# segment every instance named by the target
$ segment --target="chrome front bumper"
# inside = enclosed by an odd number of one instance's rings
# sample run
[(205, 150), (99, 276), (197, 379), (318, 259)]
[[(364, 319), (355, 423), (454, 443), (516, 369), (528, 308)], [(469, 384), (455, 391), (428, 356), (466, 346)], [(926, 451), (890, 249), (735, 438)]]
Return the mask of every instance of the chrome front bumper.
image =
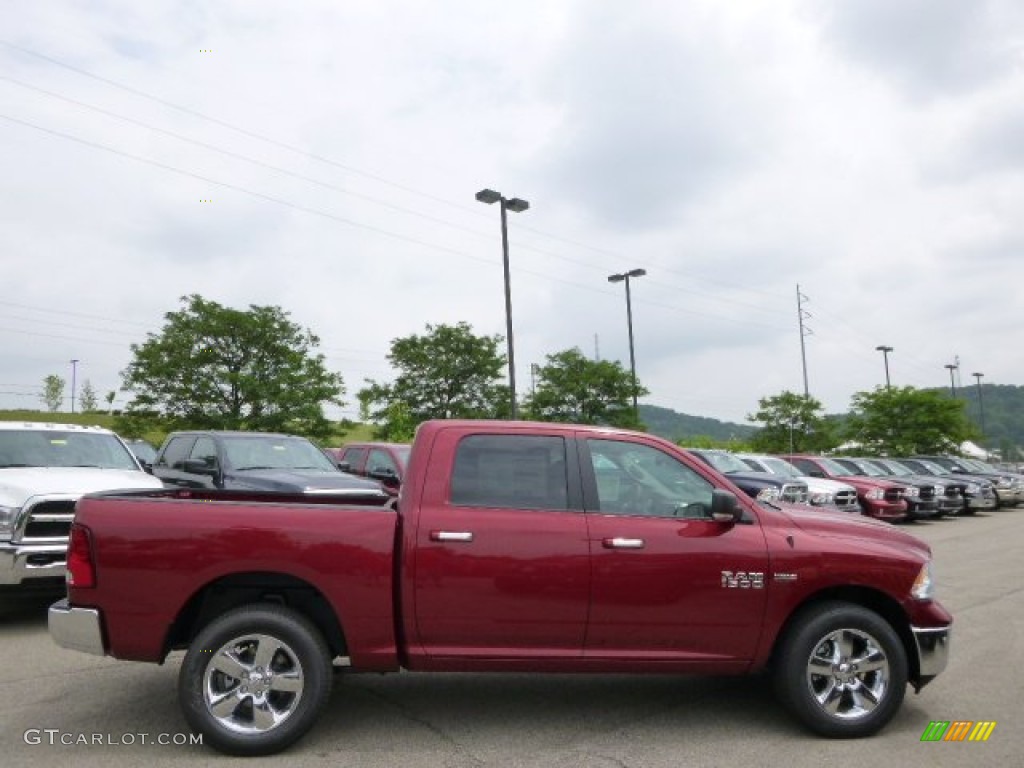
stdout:
[(66, 598), (51, 605), (48, 612), (48, 628), (50, 636), (58, 646), (69, 649), (100, 656), (106, 655), (103, 641), (100, 614), (97, 609), (70, 607)]
[(944, 670), (948, 663), (951, 626), (936, 628), (925, 628), (911, 627), (917, 648), (919, 664), (919, 676), (921, 685), (929, 681)]
[(30, 544), (3, 542), (0, 545), (0, 585), (17, 585), (34, 579), (47, 578), (63, 578), (65, 571), (67, 544)]

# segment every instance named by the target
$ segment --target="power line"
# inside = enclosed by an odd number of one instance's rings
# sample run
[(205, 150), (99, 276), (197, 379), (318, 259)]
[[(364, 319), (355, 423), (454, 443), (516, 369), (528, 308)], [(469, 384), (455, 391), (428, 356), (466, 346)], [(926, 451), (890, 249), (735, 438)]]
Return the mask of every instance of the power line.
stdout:
[[(313, 208), (296, 204), (289, 201), (229, 183), (116, 149), (112, 147), (6, 115), (0, 113), (0, 119), (110, 153), (180, 175), (193, 178), (265, 201), (383, 235), (387, 237), (407, 242), (493, 266), (494, 260), (476, 256), (451, 248), (397, 233)], [(728, 316), (716, 315), (648, 301), (642, 302), (664, 307), (681, 313), (709, 317), (728, 322), (771, 327), (766, 324), (743, 320)], [(518, 268), (517, 272), (541, 277), (545, 279), (591, 290), (590, 286), (553, 277), (548, 274)], [(609, 291), (598, 291), (609, 295)]]
[[(386, 185), (481, 217), (486, 215), (474, 208), (439, 197), (317, 154), (167, 100), (85, 70), (28, 48), (0, 39), (0, 44), (60, 67), (186, 114), (317, 161)], [(490, 236), (459, 225), (322, 182), (210, 145), (92, 106), (4, 76), (8, 81), (143, 127), (272, 169), (307, 181), (325, 186), (430, 220), (484, 237)], [(623, 254), (603, 249), (539, 230), (526, 225), (517, 228), (605, 255), (610, 259), (621, 260)], [(685, 272), (663, 264), (651, 262), (661, 270), (737, 290), (736, 284)], [(564, 256), (544, 252), (530, 246), (517, 245), (517, 249), (528, 248), (553, 257), (593, 266)], [(779, 294), (739, 287), (741, 291), (779, 298)], [(765, 311), (782, 313), (782, 310), (758, 308)]]

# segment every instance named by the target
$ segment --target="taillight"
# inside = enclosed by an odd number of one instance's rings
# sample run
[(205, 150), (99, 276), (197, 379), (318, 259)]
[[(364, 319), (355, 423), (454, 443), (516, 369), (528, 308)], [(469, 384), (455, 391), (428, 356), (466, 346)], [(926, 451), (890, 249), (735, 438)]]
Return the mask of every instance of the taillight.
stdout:
[(91, 536), (88, 528), (72, 523), (67, 554), (67, 565), (66, 582), (69, 587), (80, 588), (91, 588), (95, 586), (95, 571), (92, 556), (92, 549)]

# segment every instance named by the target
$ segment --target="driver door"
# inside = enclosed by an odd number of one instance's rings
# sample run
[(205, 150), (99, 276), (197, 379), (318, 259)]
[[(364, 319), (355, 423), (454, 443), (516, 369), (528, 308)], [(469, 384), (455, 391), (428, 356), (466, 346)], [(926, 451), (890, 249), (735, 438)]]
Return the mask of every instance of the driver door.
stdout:
[[(638, 438), (596, 439), (580, 435), (581, 461), (592, 569), (592, 599), (584, 651), (584, 657), (648, 661), (729, 661), (751, 659), (758, 640), (766, 599), (768, 556), (763, 532), (756, 519), (726, 523), (713, 521), (709, 514), (714, 483), (678, 457)], [(729, 587), (723, 572), (763, 574), (759, 586), (741, 589)]]

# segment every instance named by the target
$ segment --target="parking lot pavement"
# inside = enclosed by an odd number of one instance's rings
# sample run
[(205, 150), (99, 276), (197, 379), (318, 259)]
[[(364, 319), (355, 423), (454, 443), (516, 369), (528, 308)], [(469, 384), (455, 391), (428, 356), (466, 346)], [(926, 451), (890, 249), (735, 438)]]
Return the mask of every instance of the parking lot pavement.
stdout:
[[(806, 734), (775, 704), (765, 677), (708, 679), (649, 676), (431, 675), (349, 676), (338, 682), (328, 711), (313, 731), (285, 755), (290, 766), (469, 768), (484, 765), (531, 768), (574, 766), (782, 766), (800, 768), (842, 765), (1021, 766), (1024, 737), (1019, 696), (1024, 687), (1024, 670), (1018, 662), (1024, 651), (1024, 508), (902, 526), (932, 544), (935, 554), (939, 598), (956, 617), (950, 667), (918, 696), (908, 689), (906, 702), (894, 721), (878, 737), (853, 741), (828, 741)], [(51, 766), (55, 763), (98, 766), (225, 765), (225, 759), (204, 746), (172, 743), (188, 736), (176, 702), (175, 684), (180, 653), (161, 666), (117, 662), (58, 649), (47, 637), (44, 604), (5, 612), (0, 619), (0, 640), (4, 672), (0, 679), (0, 763), (6, 766)], [(921, 743), (923, 731), (933, 721), (995, 721), (997, 725), (986, 743)]]

